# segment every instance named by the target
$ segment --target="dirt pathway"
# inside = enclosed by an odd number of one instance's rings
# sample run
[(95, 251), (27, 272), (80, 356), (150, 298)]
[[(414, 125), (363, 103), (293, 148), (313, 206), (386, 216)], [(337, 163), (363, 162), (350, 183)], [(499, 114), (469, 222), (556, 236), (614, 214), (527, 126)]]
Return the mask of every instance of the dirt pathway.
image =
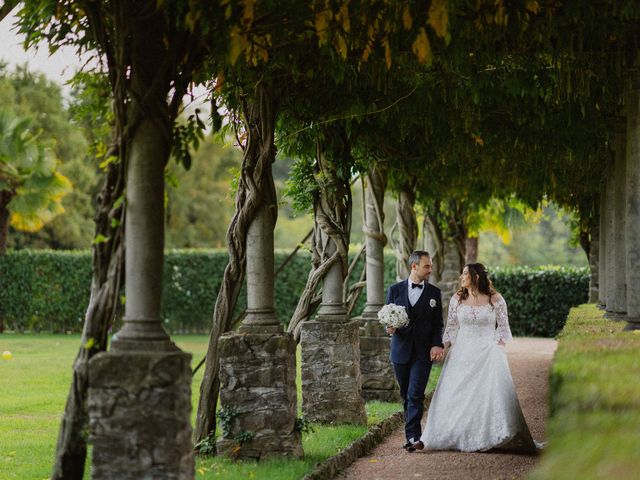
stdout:
[[(512, 479), (522, 478), (535, 466), (537, 456), (489, 453), (431, 452), (406, 453), (401, 447), (404, 442), (403, 427), (401, 427), (368, 455), (359, 459), (337, 477), (341, 479), (384, 480), (417, 479), (426, 480), (471, 480)], [(525, 418), (535, 440), (545, 441), (545, 422), (548, 412), (548, 371), (557, 345), (554, 339), (518, 338), (506, 345), (509, 363)]]

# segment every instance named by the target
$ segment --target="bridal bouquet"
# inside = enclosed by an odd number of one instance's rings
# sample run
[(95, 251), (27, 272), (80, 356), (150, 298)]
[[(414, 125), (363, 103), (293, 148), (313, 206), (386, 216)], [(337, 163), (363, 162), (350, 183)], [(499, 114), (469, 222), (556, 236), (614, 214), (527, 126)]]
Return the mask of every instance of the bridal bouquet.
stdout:
[(392, 303), (385, 305), (379, 310), (377, 314), (380, 321), (385, 327), (401, 328), (409, 323), (408, 316), (405, 307), (404, 307)]

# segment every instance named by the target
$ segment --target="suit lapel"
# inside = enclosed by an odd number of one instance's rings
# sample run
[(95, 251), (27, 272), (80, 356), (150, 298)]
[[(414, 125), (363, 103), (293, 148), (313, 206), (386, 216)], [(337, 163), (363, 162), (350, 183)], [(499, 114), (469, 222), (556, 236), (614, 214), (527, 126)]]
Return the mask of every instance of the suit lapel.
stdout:
[(408, 282), (406, 279), (401, 285), (401, 298), (403, 302), (406, 309), (408, 310), (410, 309), (410, 305), (408, 293)]

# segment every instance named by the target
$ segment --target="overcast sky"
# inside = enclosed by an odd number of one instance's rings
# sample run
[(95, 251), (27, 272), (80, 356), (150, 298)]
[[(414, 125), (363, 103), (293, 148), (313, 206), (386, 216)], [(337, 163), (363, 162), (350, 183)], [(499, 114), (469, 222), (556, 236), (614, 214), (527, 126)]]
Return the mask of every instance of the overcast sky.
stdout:
[(22, 46), (24, 36), (17, 33), (14, 26), (16, 19), (15, 15), (9, 15), (0, 22), (0, 59), (12, 67), (26, 63), (31, 71), (43, 73), (52, 81), (62, 84), (71, 78), (81, 65), (80, 61), (76, 56), (73, 48), (60, 48), (54, 55), (50, 56), (46, 45), (41, 46), (38, 50), (32, 49), (25, 51)]
[[(43, 73), (51, 80), (61, 85), (64, 97), (69, 98), (71, 89), (64, 84), (72, 78), (76, 71), (80, 69), (83, 65), (80, 59), (76, 56), (75, 49), (71, 47), (63, 47), (50, 56), (47, 45), (43, 44), (37, 49), (24, 50), (22, 44), (25, 35), (18, 34), (14, 26), (17, 18), (13, 15), (7, 15), (0, 23), (0, 60), (8, 63), (11, 71), (17, 65), (28, 64), (29, 71)], [(185, 104), (191, 104), (187, 108), (188, 111), (199, 107), (207, 116), (209, 109), (209, 104), (205, 102), (206, 92), (205, 87), (196, 87), (193, 92), (196, 97), (196, 102), (190, 103), (191, 97), (185, 97)]]

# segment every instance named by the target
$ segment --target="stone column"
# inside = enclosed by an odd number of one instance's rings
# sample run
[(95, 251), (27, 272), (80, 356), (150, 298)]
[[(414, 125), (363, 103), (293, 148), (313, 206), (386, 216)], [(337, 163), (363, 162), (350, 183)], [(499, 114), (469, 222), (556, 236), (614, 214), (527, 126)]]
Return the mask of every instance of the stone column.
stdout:
[[(329, 269), (323, 280), (322, 301), (315, 320), (304, 322), (301, 332), (303, 412), (306, 418), (316, 422), (338, 424), (345, 423), (366, 424), (366, 416), (362, 394), (362, 379), (360, 369), (359, 323), (348, 319), (344, 301), (343, 283), (344, 275), (342, 262), (337, 261)], [(327, 254), (331, 255), (336, 249), (335, 243), (329, 239), (323, 231), (321, 235), (323, 243), (327, 245)]]
[(141, 140), (132, 142), (130, 158), (127, 167), (125, 235), (125, 289), (126, 297), (123, 327), (113, 336), (111, 349), (121, 351), (168, 351), (177, 349), (170, 339), (161, 322), (162, 281), (164, 250), (164, 145), (157, 145), (157, 139), (154, 134), (158, 128), (152, 118), (145, 118), (137, 128)]
[(367, 301), (361, 316), (355, 319), (360, 323), (360, 362), (364, 400), (399, 401), (400, 397), (389, 356), (390, 348), (390, 339), (379, 322), (377, 313), (385, 302), (384, 267), (384, 259), (383, 250), (386, 240), (383, 230), (384, 214), (383, 209), (384, 195), (386, 187), (386, 172), (375, 165), (366, 178), (365, 199), (366, 269), (366, 285)]
[(606, 282), (607, 276), (607, 269), (606, 265), (607, 255), (606, 256), (607, 249), (606, 240), (608, 233), (608, 218), (606, 188), (606, 180), (602, 185), (600, 191), (600, 203), (599, 207), (600, 211), (599, 220), (599, 248), (598, 253), (599, 257), (598, 268), (599, 272), (598, 276), (599, 280), (598, 299), (599, 304), (603, 307), (606, 305), (606, 298), (607, 286)]
[(416, 184), (415, 180), (405, 182), (398, 194), (398, 200), (396, 204), (396, 212), (397, 224), (399, 235), (395, 253), (396, 257), (396, 281), (404, 280), (409, 277), (410, 271), (408, 264), (408, 259), (410, 255), (416, 248), (418, 236), (418, 227), (414, 208), (415, 204), (415, 190)]
[(606, 312), (611, 313), (615, 312), (615, 287), (616, 283), (614, 266), (615, 264), (615, 245), (616, 241), (615, 218), (615, 164), (616, 156), (614, 143), (614, 151), (608, 166), (606, 180), (606, 190), (605, 197), (606, 211), (605, 215), (606, 223), (605, 229), (606, 235), (605, 244), (606, 270), (605, 274), (606, 282), (605, 305)]
[(429, 281), (432, 284), (440, 288), (444, 266), (444, 247), (441, 237), (441, 233), (438, 228), (433, 222), (429, 215), (425, 213), (423, 220), (423, 250), (429, 252), (432, 261), (433, 269)]
[(626, 212), (627, 216), (626, 227), (626, 275), (627, 291), (626, 300), (628, 329), (640, 329), (640, 69), (635, 69), (630, 77), (628, 89), (625, 96), (625, 101), (627, 120), (627, 136), (626, 155), (627, 159), (626, 170)]
[(611, 298), (612, 302), (611, 311), (620, 314), (626, 312), (626, 245), (625, 240), (626, 198), (625, 181), (626, 173), (626, 133), (625, 128), (615, 134), (615, 159), (613, 171), (613, 215), (614, 241), (612, 263), (607, 266), (612, 274), (610, 279), (612, 279)]
[(465, 247), (466, 245), (465, 252), (466, 254), (465, 263), (475, 263), (477, 262), (479, 246), (479, 236), (473, 237), (467, 237), (465, 240)]
[[(191, 355), (180, 351), (172, 342), (162, 325), (160, 313), (162, 285), (164, 230), (164, 163), (169, 154), (168, 133), (163, 127), (162, 117), (156, 118), (139, 105), (136, 96), (129, 109), (142, 118), (132, 138), (127, 166), (126, 207), (126, 252), (125, 285), (126, 297), (124, 326), (113, 338), (110, 351), (96, 355), (89, 361), (89, 441), (93, 444), (92, 463), (92, 478), (96, 480), (158, 478), (192, 479), (195, 473), (190, 416)], [(165, 104), (165, 93), (150, 92), (147, 107)], [(136, 85), (136, 74), (132, 71), (132, 84)]]
[(600, 273), (599, 265), (600, 229), (600, 222), (599, 218), (590, 222), (591, 229), (590, 232), (589, 254), (588, 252), (590, 272), (589, 295), (589, 303), (598, 303), (600, 287), (599, 273)]
[(265, 204), (260, 209), (248, 229), (246, 254), (247, 268), (247, 314), (239, 330), (222, 336), (219, 341), (220, 369), (220, 418), (222, 433), (217, 442), (218, 453), (236, 458), (262, 459), (268, 457), (302, 457), (301, 432), (296, 429), (297, 407), (295, 356), (296, 344), (292, 334), (284, 332), (275, 312), (274, 259), (274, 245), (273, 232), (275, 224), (274, 204), (270, 205)]
[(449, 302), (451, 298), (457, 290), (459, 285), (459, 277), (464, 264), (464, 258), (460, 253), (458, 245), (453, 239), (449, 238), (444, 241), (444, 268), (440, 284), (442, 295), (443, 316), (445, 323), (447, 318)]

